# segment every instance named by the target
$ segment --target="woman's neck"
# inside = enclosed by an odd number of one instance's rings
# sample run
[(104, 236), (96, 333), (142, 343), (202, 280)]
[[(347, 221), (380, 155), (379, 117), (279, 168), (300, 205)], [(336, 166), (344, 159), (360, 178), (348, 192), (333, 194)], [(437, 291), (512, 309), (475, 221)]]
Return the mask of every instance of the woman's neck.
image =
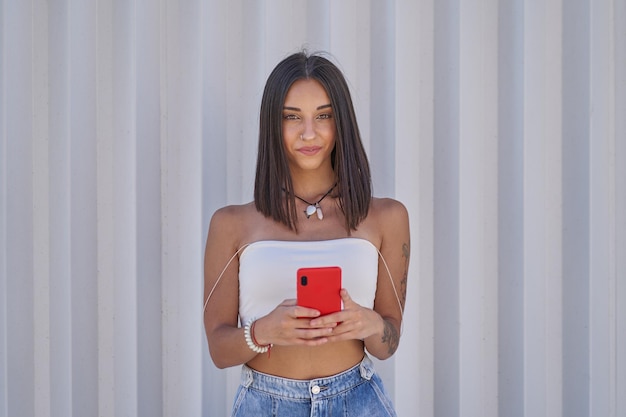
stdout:
[(336, 184), (336, 178), (334, 172), (325, 174), (315, 173), (310, 175), (300, 176), (292, 176), (293, 192), (297, 195), (303, 198), (315, 199), (315, 198), (325, 194)]

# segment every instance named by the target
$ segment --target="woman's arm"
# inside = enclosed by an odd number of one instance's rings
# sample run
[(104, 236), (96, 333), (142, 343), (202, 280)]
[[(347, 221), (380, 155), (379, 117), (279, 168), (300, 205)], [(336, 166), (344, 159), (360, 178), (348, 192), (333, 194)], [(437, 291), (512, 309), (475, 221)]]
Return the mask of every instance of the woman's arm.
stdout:
[(374, 311), (379, 314), (382, 320), (382, 328), (364, 340), (366, 348), (371, 354), (380, 359), (386, 359), (394, 354), (399, 344), (402, 316), (406, 300), (406, 293), (410, 255), (410, 238), (408, 214), (406, 208), (400, 203), (394, 200), (386, 199), (381, 201), (381, 212), (378, 217), (383, 237), (380, 250), (383, 259), (379, 259), (378, 283), (374, 306)]
[[(239, 256), (235, 256), (231, 263), (226, 267), (229, 261), (239, 248), (240, 223), (236, 221), (241, 207), (226, 207), (219, 210), (212, 216), (206, 244), (204, 266), (204, 299), (206, 303), (204, 314), (204, 324), (210, 353), (213, 361), (218, 368), (223, 368), (237, 365), (247, 362), (257, 354), (246, 345), (243, 329), (238, 328), (238, 282)], [(210, 293), (210, 298), (207, 302)]]

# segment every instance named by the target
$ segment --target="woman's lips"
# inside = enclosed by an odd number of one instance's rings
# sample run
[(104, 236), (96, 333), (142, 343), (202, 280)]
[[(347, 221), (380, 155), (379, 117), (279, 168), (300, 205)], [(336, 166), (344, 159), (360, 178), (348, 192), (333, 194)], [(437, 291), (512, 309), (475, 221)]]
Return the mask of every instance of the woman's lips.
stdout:
[(321, 147), (315, 146), (311, 146), (309, 147), (302, 147), (298, 149), (298, 153), (299, 152), (305, 155), (310, 156), (317, 154), (321, 149)]

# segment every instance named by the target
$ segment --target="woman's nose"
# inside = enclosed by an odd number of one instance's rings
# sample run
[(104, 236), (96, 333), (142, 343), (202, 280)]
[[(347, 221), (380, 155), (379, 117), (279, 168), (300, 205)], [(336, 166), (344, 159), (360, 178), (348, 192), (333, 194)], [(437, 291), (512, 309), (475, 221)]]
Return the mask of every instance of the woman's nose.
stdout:
[(313, 121), (305, 120), (304, 123), (304, 129), (300, 136), (301, 141), (302, 140), (310, 140), (314, 138), (315, 138), (315, 132), (313, 124)]

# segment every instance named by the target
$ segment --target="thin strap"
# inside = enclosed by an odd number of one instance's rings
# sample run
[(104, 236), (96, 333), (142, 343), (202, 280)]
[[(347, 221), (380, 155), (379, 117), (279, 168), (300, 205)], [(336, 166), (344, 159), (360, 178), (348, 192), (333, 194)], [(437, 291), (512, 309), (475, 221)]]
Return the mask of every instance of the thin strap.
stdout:
[(208, 295), (203, 308), (203, 312), (206, 313), (206, 309), (209, 301), (214, 291), (222, 278), (223, 275), (236, 256), (245, 248), (251, 244), (247, 243), (239, 248), (232, 256), (229, 260), (224, 268), (219, 275), (216, 281)]
[(376, 248), (385, 268), (391, 283), (399, 308), (401, 312), (401, 319), (402, 317), (401, 323), (400, 334), (402, 334), (403, 330), (404, 321), (403, 319), (404, 313), (404, 309), (400, 300), (394, 281), (391, 273), (387, 263), (384, 257), (378, 248)]

